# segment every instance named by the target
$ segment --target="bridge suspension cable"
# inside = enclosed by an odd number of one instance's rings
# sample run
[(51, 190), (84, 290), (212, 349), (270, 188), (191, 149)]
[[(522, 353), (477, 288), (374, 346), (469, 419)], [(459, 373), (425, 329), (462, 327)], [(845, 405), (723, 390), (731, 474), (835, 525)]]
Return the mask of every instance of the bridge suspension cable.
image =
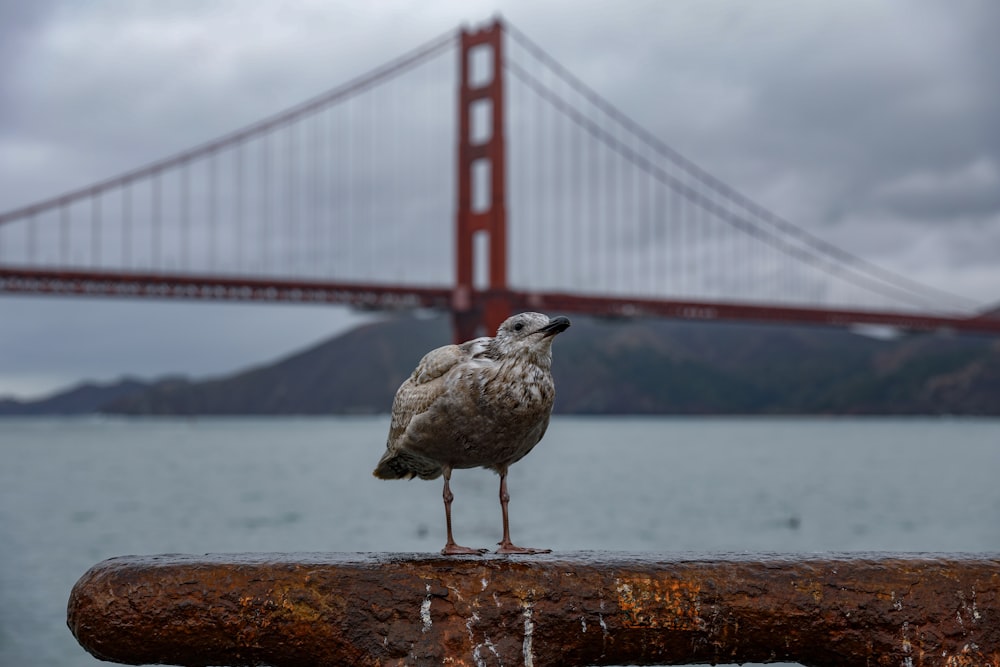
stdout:
[(306, 101), (218, 138), (111, 178), (34, 203), (0, 213), (0, 224), (38, 214), (54, 208), (68, 205), (77, 200), (91, 197), (198, 159), (216, 154), (221, 150), (238, 145), (347, 99), (414, 68), (454, 47), (458, 32), (453, 29), (419, 47), (369, 72)]
[[(517, 45), (585, 104), (573, 104), (557, 92), (554, 85), (543, 83), (539, 76), (513, 58), (506, 61), (507, 70), (560, 113), (584, 129), (593, 137), (688, 200), (734, 228), (800, 261), (810, 263), (831, 274), (892, 299), (918, 307), (967, 311), (977, 305), (974, 301), (924, 284), (875, 264), (824, 240), (751, 200), (668, 145), (584, 83), (546, 51), (513, 25), (504, 22), (505, 31)], [(675, 177), (645, 154), (646, 149), (665, 160), (681, 174)], [(618, 136), (623, 132), (637, 140), (639, 148), (632, 146)], [(742, 212), (735, 214), (716, 200), (727, 201)], [(587, 105), (604, 119), (597, 120), (584, 109)]]
[(451, 230), (453, 177), (454, 59), (459, 31), (452, 30), (378, 68), (297, 105), (205, 143), (107, 179), (0, 214), (0, 265), (25, 269), (76, 272), (132, 274), (217, 275), (281, 279), (445, 285), (451, 281), (447, 239)]

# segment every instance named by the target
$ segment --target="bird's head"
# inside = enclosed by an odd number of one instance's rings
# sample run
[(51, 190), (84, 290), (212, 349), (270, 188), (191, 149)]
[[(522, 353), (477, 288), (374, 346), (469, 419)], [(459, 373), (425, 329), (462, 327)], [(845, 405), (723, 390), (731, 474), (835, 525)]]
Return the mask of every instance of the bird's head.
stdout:
[(502, 356), (521, 354), (548, 356), (555, 336), (570, 327), (570, 320), (562, 316), (551, 318), (541, 313), (533, 312), (525, 312), (510, 317), (501, 324), (493, 341), (497, 351)]

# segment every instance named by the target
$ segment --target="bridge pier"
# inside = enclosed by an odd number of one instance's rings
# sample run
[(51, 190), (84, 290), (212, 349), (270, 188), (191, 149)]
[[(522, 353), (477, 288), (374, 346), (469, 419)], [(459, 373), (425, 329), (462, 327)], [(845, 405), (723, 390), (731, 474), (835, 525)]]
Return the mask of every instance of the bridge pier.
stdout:
[(68, 624), (82, 646), (101, 659), (131, 664), (308, 666), (312, 665), (568, 665), (724, 663), (787, 661), (820, 665), (1000, 665), (1000, 554), (720, 555), (637, 555), (583, 552), (530, 557), (450, 557), (390, 554), (255, 554), (113, 558), (93, 566), (75, 585), (68, 604)]

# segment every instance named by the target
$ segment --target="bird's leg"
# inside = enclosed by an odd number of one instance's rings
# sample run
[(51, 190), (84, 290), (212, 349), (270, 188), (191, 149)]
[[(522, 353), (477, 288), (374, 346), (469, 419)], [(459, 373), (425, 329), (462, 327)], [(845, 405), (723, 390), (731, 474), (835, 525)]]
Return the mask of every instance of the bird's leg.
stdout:
[(506, 483), (507, 469), (503, 468), (500, 472), (500, 491), (499, 495), (502, 510), (503, 528), (503, 538), (496, 553), (505, 554), (524, 554), (547, 553), (551, 552), (551, 549), (541, 549), (520, 547), (515, 545), (511, 542), (509, 532), (508, 503), (510, 499)]
[(451, 511), (451, 504), (454, 497), (450, 489), (450, 485), (451, 467), (445, 467), (443, 475), (444, 477), (443, 498), (445, 507), (447, 536), (447, 542), (441, 553), (444, 555), (479, 554), (485, 553), (486, 549), (475, 549), (462, 546), (455, 543), (452, 532)]

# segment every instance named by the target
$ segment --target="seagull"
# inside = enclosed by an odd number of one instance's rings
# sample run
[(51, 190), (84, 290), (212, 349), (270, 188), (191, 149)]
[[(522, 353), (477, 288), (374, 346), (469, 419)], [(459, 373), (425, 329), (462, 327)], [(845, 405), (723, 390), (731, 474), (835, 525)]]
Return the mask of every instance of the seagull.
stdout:
[(509, 466), (527, 455), (546, 433), (555, 394), (551, 368), (551, 347), (555, 336), (571, 326), (567, 317), (550, 318), (542, 313), (526, 312), (512, 316), (501, 324), (495, 337), (480, 337), (461, 344), (439, 347), (426, 354), (395, 395), (386, 450), (372, 474), (381, 479), (444, 478), (443, 493), (447, 533), (443, 555), (480, 554), (486, 551), (457, 545), (452, 535), (450, 478), (454, 469), (485, 467), (499, 474), (503, 532), (497, 553), (510, 554), (546, 553), (551, 550), (520, 547), (512, 544), (509, 533), (507, 476)]

